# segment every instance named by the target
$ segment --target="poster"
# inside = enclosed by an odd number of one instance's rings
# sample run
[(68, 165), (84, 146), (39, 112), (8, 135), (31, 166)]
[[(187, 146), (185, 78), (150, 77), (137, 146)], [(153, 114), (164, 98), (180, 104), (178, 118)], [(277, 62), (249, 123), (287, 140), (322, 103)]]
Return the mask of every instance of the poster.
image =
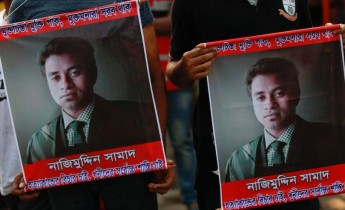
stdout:
[[(31, 191), (96, 180), (165, 169), (167, 167), (150, 80), (137, 1), (120, 3), (7, 25), (0, 28), (0, 49), (1, 63), (14, 127), (22, 162), (27, 191)], [(81, 122), (73, 123), (75, 119)]]
[(340, 26), (329, 26), (272, 34), (206, 43), (206, 46), (216, 46), (218, 53), (208, 79), (211, 110), (221, 187), (222, 209), (248, 209), (271, 205), (288, 203), (298, 201), (309, 202), (316, 201), (317, 197), (344, 192), (345, 177), (344, 138), (345, 91), (344, 86), (344, 70), (342, 41), (339, 35), (335, 35), (331, 31)]

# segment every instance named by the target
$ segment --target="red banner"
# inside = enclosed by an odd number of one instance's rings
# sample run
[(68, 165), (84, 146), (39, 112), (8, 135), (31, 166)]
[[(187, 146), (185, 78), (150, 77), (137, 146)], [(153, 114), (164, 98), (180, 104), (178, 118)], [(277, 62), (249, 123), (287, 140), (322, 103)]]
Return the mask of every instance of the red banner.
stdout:
[(268, 205), (279, 204), (315, 198), (323, 196), (341, 193), (345, 192), (345, 185), (344, 180), (345, 174), (344, 167), (345, 169), (345, 164), (341, 164), (332, 166), (312, 169), (313, 170), (305, 170), (296, 172), (264, 177), (231, 182), (225, 183), (221, 185), (222, 194), (223, 206), (226, 209), (236, 209), (255, 208)]
[(0, 41), (3, 41), (12, 38), (16, 38), (54, 31), (64, 29), (97, 23), (106, 21), (128, 17), (137, 15), (138, 13), (136, 3), (137, 5), (137, 1), (128, 1), (121, 3), (109, 5), (104, 6), (91, 9), (88, 9), (57, 15), (26, 21), (5, 25), (0, 27), (1, 34)]
[(339, 40), (339, 35), (334, 35), (332, 32), (333, 30), (340, 29), (340, 25), (330, 25), (332, 26), (327, 26), (310, 28), (298, 30), (293, 30), (289, 31), (262, 35), (226, 40), (204, 43), (204, 47), (216, 47), (218, 52), (217, 56), (222, 56), (240, 54), (278, 49), (314, 44), (328, 42)]
[(81, 154), (61, 157), (38, 161), (34, 164), (24, 165), (24, 171), (26, 180), (29, 180), (25, 190), (29, 191), (67, 185), (102, 179), (122, 176), (140, 173), (145, 173), (153, 171), (165, 169), (166, 167), (163, 150), (161, 150), (161, 141), (156, 141), (156, 142), (119, 148)]

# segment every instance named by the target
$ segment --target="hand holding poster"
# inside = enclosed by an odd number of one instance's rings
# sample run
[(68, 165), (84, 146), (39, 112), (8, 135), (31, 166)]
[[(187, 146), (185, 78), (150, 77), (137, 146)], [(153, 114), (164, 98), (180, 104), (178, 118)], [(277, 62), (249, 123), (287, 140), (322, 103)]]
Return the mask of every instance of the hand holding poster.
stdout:
[(222, 209), (245, 209), (277, 204), (286, 204), (292, 209), (301, 206), (307, 207), (313, 205), (318, 205), (317, 197), (344, 192), (344, 169), (345, 165), (344, 148), (344, 104), (345, 100), (344, 85), (344, 70), (342, 44), (339, 36), (333, 35), (331, 31), (340, 26), (333, 26), (307, 29), (210, 43), (206, 43), (207, 46), (217, 46), (218, 52), (212, 71), (208, 78), (209, 86), (210, 100), (221, 183)]
[(167, 167), (150, 82), (140, 20), (138, 14), (138, 6), (136, 0), (115, 4), (8, 25), (1, 28), (1, 61), (18, 145), (22, 158), (25, 179), (28, 184), (26, 189), (29, 191), (66, 185), (165, 169)]

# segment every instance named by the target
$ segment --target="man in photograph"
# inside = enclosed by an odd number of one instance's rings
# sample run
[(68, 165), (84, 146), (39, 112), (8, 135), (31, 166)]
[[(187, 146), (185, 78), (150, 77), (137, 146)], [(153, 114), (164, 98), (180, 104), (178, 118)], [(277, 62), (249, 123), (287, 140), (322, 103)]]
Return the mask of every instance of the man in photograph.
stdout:
[(342, 138), (341, 130), (337, 126), (324, 123), (308, 122), (296, 114), (296, 109), (300, 100), (300, 88), (297, 67), (291, 62), (282, 58), (263, 58), (254, 64), (249, 71), (246, 78), (246, 83), (248, 92), (251, 98), (256, 118), (264, 127), (264, 133), (239, 149), (231, 154), (226, 167), (225, 182), (233, 181), (299, 170), (327, 166), (344, 162), (343, 153), (343, 149), (344, 142)]
[(106, 149), (143, 143), (159, 140), (158, 126), (152, 104), (139, 103), (126, 101), (109, 101), (94, 93), (94, 88), (97, 78), (97, 68), (93, 48), (88, 41), (77, 37), (60, 37), (52, 40), (45, 46), (40, 56), (40, 64), (42, 73), (46, 80), (52, 97), (57, 104), (61, 107), (61, 114), (56, 118), (41, 128), (32, 135), (28, 145), (28, 163), (33, 163), (39, 160)]

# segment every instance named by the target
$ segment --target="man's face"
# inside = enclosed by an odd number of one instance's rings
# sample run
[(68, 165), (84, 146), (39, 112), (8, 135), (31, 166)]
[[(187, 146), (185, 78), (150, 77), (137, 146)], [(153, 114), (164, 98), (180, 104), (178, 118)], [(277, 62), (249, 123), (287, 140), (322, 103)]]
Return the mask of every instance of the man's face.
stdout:
[(93, 93), (93, 83), (85, 68), (82, 67), (72, 55), (66, 54), (62, 54), (60, 55), (52, 55), (47, 58), (45, 65), (45, 72), (50, 92), (54, 100), (58, 104), (68, 113), (71, 111), (74, 112), (79, 112), (83, 110), (87, 105), (90, 101)]
[(291, 82), (291, 80), (280, 78), (274, 74), (269, 74), (267, 75), (259, 75), (254, 78), (251, 85), (251, 95), (255, 114), (258, 120), (266, 129), (269, 132), (273, 135), (275, 133), (281, 133), (293, 122), (295, 115), (295, 110), (298, 103), (299, 95), (299, 89), (296, 82)]

